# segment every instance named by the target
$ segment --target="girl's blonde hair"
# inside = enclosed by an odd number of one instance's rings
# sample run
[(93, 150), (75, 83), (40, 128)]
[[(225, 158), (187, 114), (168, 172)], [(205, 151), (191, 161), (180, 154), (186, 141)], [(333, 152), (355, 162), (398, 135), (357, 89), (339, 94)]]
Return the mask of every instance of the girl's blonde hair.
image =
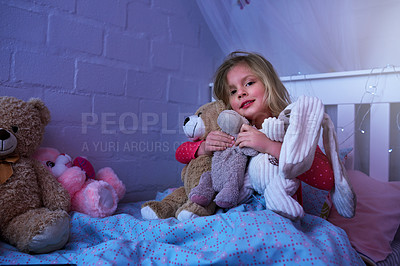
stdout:
[(282, 110), (291, 102), (289, 94), (278, 76), (271, 63), (262, 56), (256, 53), (252, 53), (239, 51), (236, 51), (231, 53), (221, 65), (216, 72), (214, 80), (214, 98), (221, 100), (229, 107), (229, 87), (227, 83), (227, 74), (233, 67), (240, 63), (246, 63), (257, 77), (263, 82), (265, 89), (264, 100), (266, 105), (267, 104), (272, 116), (277, 117)]

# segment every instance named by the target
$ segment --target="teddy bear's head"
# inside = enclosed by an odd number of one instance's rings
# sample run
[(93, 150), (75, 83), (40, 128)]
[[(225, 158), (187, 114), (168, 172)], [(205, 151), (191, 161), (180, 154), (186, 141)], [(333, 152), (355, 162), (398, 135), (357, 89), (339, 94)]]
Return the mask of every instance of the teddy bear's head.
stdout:
[(240, 115), (240, 114), (233, 110), (226, 110), (224, 111), (219, 114), (217, 122), (222, 131), (232, 136), (237, 137), (238, 134), (242, 125), (245, 124), (249, 124), (249, 121), (244, 117)]
[(227, 109), (226, 105), (220, 100), (205, 104), (198, 109), (194, 115), (187, 117), (184, 122), (183, 128), (184, 132), (189, 139), (193, 141), (200, 140), (204, 140), (208, 133), (215, 130), (221, 130), (215, 122), (218, 116), (223, 110)]
[(50, 122), (50, 113), (48, 109), (40, 99), (32, 98), (27, 102), (13, 97), (3, 96), (0, 99), (0, 157), (6, 156), (12, 154), (18, 155), (26, 157), (31, 156), (39, 146), (42, 140), (44, 133), (45, 126)]

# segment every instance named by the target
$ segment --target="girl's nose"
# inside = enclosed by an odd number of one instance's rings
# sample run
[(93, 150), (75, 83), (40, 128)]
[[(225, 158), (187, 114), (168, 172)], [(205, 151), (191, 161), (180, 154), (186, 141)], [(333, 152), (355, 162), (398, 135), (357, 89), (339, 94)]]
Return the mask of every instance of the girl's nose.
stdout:
[(241, 98), (246, 95), (247, 95), (247, 94), (246, 90), (242, 89), (239, 89), (237, 93), (239, 98)]

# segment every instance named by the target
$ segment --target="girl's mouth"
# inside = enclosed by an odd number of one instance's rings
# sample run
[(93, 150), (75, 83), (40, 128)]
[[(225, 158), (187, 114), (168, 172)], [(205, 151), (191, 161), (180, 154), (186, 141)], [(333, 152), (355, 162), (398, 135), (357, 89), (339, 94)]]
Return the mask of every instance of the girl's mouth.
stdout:
[(255, 100), (249, 100), (244, 102), (243, 102), (240, 107), (241, 108), (245, 109), (249, 107)]

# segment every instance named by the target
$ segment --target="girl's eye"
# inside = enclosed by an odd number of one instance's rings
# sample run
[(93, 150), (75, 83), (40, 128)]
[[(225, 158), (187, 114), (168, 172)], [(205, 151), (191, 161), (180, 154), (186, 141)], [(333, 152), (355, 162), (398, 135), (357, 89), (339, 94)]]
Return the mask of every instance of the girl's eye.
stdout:
[(245, 84), (246, 87), (253, 85), (255, 82), (251, 81)]
[(231, 90), (230, 93), (230, 95), (234, 95), (237, 91), (238, 90)]

